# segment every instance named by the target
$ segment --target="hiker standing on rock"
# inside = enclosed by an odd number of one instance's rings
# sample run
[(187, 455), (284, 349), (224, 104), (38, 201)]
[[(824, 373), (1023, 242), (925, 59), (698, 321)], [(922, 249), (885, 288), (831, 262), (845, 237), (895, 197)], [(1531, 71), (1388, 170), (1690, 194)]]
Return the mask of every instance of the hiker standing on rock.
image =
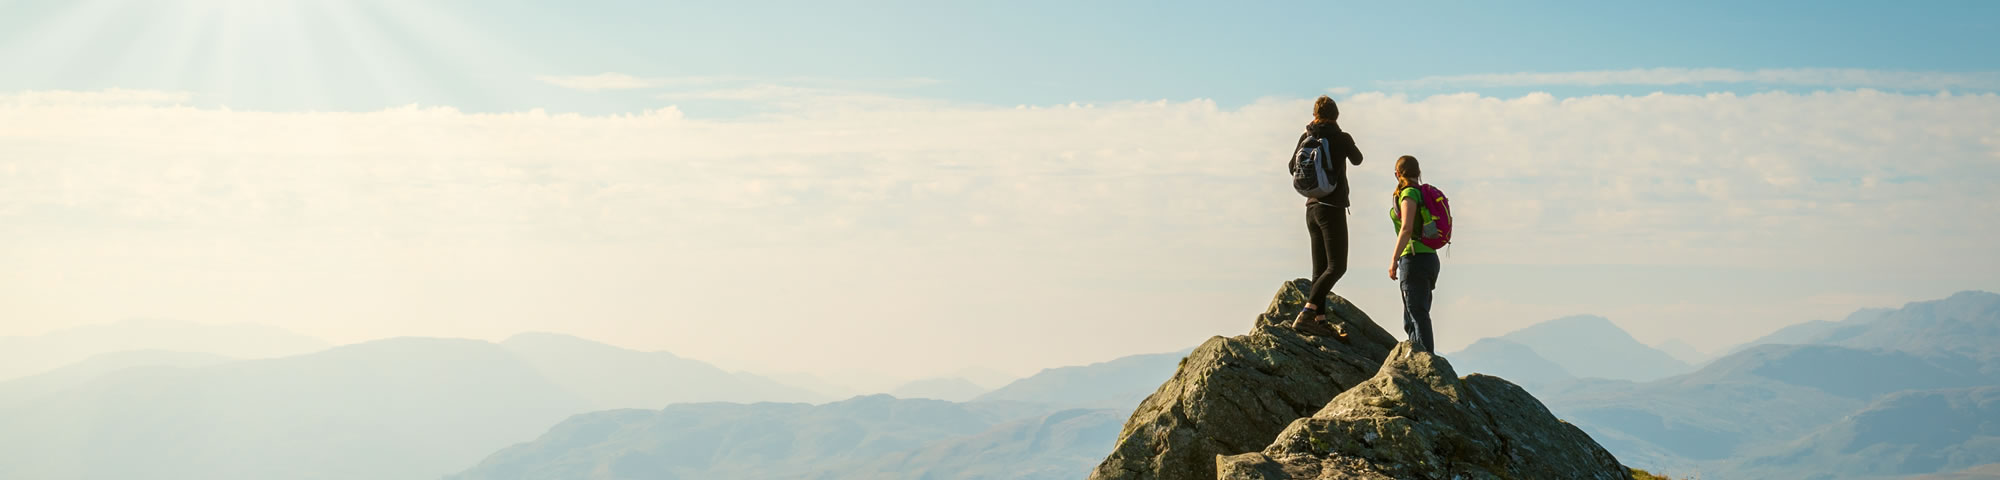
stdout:
[(1398, 233), (1394, 259), (1389, 269), (1390, 279), (1397, 280), (1401, 272), (1400, 288), (1404, 306), (1405, 331), (1421, 352), (1434, 353), (1435, 344), (1430, 313), (1435, 286), (1442, 266), (1435, 250), (1449, 242), (1452, 228), (1449, 203), (1442, 191), (1428, 184), (1421, 183), (1422, 175), (1418, 160), (1412, 156), (1399, 157), (1394, 167), (1398, 182), (1393, 198), (1391, 217)]
[(1313, 278), (1304, 308), (1292, 324), (1293, 328), (1310, 332), (1332, 332), (1324, 317), (1326, 299), (1332, 287), (1346, 273), (1348, 261), (1348, 239), (1346, 211), (1350, 204), (1346, 168), (1349, 162), (1358, 167), (1364, 159), (1351, 136), (1340, 129), (1336, 122), (1339, 112), (1334, 100), (1327, 96), (1321, 96), (1314, 102), (1313, 117), (1300, 137), (1291, 156), (1290, 166), (1295, 190), (1306, 197), (1306, 222), (1311, 244)]

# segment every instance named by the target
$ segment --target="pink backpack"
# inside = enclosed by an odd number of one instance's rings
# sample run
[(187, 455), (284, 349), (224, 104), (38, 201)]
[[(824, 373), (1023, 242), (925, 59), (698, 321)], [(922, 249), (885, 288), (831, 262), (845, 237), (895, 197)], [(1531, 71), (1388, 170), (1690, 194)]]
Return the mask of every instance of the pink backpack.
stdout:
[(1416, 187), (1420, 193), (1422, 207), (1433, 215), (1433, 222), (1418, 231), (1415, 239), (1433, 250), (1441, 249), (1450, 242), (1452, 233), (1452, 219), (1448, 199), (1440, 189), (1428, 184), (1422, 184)]

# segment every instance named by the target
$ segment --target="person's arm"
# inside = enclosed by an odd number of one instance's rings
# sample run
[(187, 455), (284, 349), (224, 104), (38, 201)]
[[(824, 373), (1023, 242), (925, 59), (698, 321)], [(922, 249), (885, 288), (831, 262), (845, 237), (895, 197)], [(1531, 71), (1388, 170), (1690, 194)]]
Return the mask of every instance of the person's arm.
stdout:
[(1358, 166), (1362, 164), (1363, 160), (1362, 154), (1357, 145), (1351, 135), (1347, 135), (1349, 153), (1348, 158), (1352, 165)]
[(1399, 200), (1398, 214), (1402, 217), (1391, 265), (1389, 271), (1391, 280), (1397, 279), (1397, 264), (1396, 260), (1400, 259), (1402, 253), (1414, 237), (1416, 227), (1417, 207), (1416, 199), (1403, 197)]

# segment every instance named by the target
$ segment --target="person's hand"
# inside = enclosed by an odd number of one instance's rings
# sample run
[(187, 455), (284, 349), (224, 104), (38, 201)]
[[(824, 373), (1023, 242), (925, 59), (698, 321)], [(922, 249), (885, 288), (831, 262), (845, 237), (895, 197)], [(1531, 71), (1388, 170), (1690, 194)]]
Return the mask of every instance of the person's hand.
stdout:
[(1390, 279), (1393, 280), (1398, 280), (1398, 266), (1397, 262), (1392, 262), (1392, 263), (1388, 270)]

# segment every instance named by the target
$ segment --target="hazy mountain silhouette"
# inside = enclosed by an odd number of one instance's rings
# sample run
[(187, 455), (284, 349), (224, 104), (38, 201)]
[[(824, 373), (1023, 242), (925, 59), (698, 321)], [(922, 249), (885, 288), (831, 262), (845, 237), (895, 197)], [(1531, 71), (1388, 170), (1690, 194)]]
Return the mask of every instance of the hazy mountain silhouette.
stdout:
[(1550, 401), (1551, 408), (1590, 432), (1614, 452), (1634, 463), (1649, 458), (1660, 462), (1642, 467), (1685, 467), (1692, 461), (1719, 460), (1746, 454), (1758, 446), (1788, 441), (1844, 416), (1882, 395), (1908, 389), (1980, 385), (1992, 379), (1970, 375), (1963, 365), (1942, 364), (1902, 352), (1875, 351), (1820, 345), (1765, 345), (1725, 357), (1694, 373), (1637, 385), (1624, 390), (1560, 397)]
[(499, 346), (517, 355), (556, 384), (589, 400), (592, 410), (623, 408), (659, 408), (672, 403), (728, 401), (735, 402), (779, 401), (822, 401), (827, 399), (812, 392), (751, 374), (728, 372), (709, 364), (663, 352), (639, 352), (572, 336), (550, 333), (523, 333), (503, 341)]
[(1640, 381), (1656, 379), (1693, 370), (1689, 364), (1665, 352), (1640, 343), (1623, 330), (1601, 316), (1579, 315), (1545, 321), (1501, 336), (1482, 339), (1463, 349), (1446, 355), (1459, 368), (1468, 373), (1485, 373), (1503, 377), (1534, 390), (1543, 390), (1582, 378)]
[(154, 367), (194, 367), (221, 364), (235, 359), (217, 354), (152, 350), (140, 350), (99, 354), (76, 363), (38, 374), (0, 382), (0, 407), (4, 407), (23, 404), (53, 393), (80, 386), (112, 373), (128, 369)]
[[(530, 333), (515, 336), (500, 344), (458, 339), (398, 338), (345, 346), (299, 356), (235, 361), (209, 354), (143, 351), (102, 355), (52, 372), (0, 383), (0, 452), (0, 478), (343, 478), (366, 479), (431, 478), (459, 471), (507, 445), (531, 439), (570, 415), (613, 407), (715, 401), (811, 400), (815, 394), (757, 376), (732, 372), (663, 352), (639, 352), (559, 334)], [(971, 409), (977, 427), (1048, 413), (1052, 408), (996, 401)]]
[(1869, 323), (1879, 319), (1896, 310), (1887, 308), (1870, 308), (1856, 311), (1839, 321), (1813, 320), (1787, 326), (1773, 332), (1730, 349), (1730, 353), (1744, 350), (1758, 345), (1777, 344), (1799, 344), (1816, 343), (1818, 339), (1832, 332), (1854, 326)]
[[(1051, 368), (964, 403), (883, 395), (863, 396), (820, 406), (792, 403), (723, 404), (713, 403), (671, 405), (662, 410), (615, 410), (576, 416), (531, 442), (500, 451), (456, 478), (470, 479), (535, 478), (697, 478), (965, 478), (1072, 479), (1086, 472), (1110, 450), (1126, 412), (1171, 376), (1185, 352), (1130, 356), (1091, 365)], [(896, 390), (911, 397), (924, 397), (931, 382), (919, 381)], [(979, 388), (967, 380), (944, 379), (950, 388), (969, 390)], [(1057, 409), (1096, 405), (1118, 405), (1108, 409)]]
[(1967, 291), (1939, 300), (1912, 303), (1894, 311), (1873, 311), (1860, 318), (1852, 317), (1839, 328), (1819, 333), (1803, 343), (1810, 343), (1905, 351), (1921, 355), (1936, 353), (1960, 355), (1982, 363), (1988, 372), (2000, 372), (2000, 294)]
[(1713, 358), (1710, 354), (1706, 353), (1679, 339), (1671, 339), (1653, 346), (1655, 349), (1666, 353), (1676, 359), (1693, 366), (1697, 366), (1705, 363)]
[(148, 350), (206, 353), (244, 359), (277, 357), (320, 351), (329, 346), (326, 342), (276, 327), (252, 324), (213, 325), (164, 320), (129, 320), (119, 322), (62, 329), (35, 336), (0, 337), (0, 381), (38, 373), (82, 361), (94, 355), (117, 352)]
[[(1639, 381), (1646, 381), (1688, 372), (1692, 367), (1668, 354), (1639, 342), (1609, 320), (1595, 315), (1579, 315), (1549, 320), (1503, 335), (1497, 338), (1527, 347), (1541, 357), (1561, 366), (1569, 374), (1574, 376)], [(1481, 371), (1479, 366), (1466, 365), (1467, 371)], [(1544, 379), (1554, 373), (1546, 372), (1533, 376)]]
[(1521, 344), (1498, 338), (1486, 338), (1477, 341), (1460, 351), (1447, 355), (1453, 363), (1469, 373), (1483, 373), (1506, 378), (1521, 386), (1534, 390), (1571, 380), (1576, 378), (1560, 365), (1540, 356), (1533, 349)]
[(1791, 325), (1782, 328), (1769, 334), (1731, 348), (1730, 354), (1761, 345), (1784, 344), (1805, 344), (1826, 333), (1840, 329), (1847, 325), (1840, 322), (1820, 320), (1812, 320)]
[(349, 478), (356, 479), (430, 479), (462, 468), (494, 450), (537, 433), (565, 417), (588, 408), (588, 402), (544, 378), (533, 366), (494, 344), (470, 340), (399, 338), (339, 347), (313, 354), (188, 368), (148, 368), (124, 370), (22, 406), (0, 411), (0, 477), (70, 479)]
[(1902, 392), (1885, 397), (1863, 409), (1773, 452), (1743, 461), (1733, 471), (1747, 478), (1863, 478), (1956, 471), (2000, 460), (2000, 387)]
[[(1563, 388), (1548, 402), (1553, 410), (1581, 426), (1631, 465), (1673, 471), (1700, 471), (1732, 478), (1808, 477), (1843, 478), (1857, 476), (1819, 465), (1845, 465), (1871, 475), (1928, 473), (1977, 465), (1979, 457), (1955, 458), (1943, 464), (1922, 451), (1983, 452), (1977, 444), (1990, 441), (1976, 436), (1952, 446), (1890, 442), (1863, 455), (1871, 444), (1868, 435), (1830, 448), (1843, 424), (1874, 419), (1859, 431), (1883, 432), (1888, 419), (1905, 419), (1909, 425), (1930, 425), (1983, 409), (1909, 408), (1918, 392), (1955, 391), (2000, 385), (1993, 358), (2000, 341), (2000, 295), (1967, 291), (1942, 300), (1912, 303), (1900, 309), (1864, 309), (1838, 322), (1813, 322), (1781, 330), (1766, 338), (1805, 343), (1756, 345), (1715, 360), (1694, 373), (1638, 384)], [(1793, 444), (1791, 451), (1772, 453), (1772, 447)], [(1882, 462), (1906, 462), (1896, 469), (1883, 466)], [(1865, 457), (1876, 463), (1845, 464)], [(1956, 438), (1939, 431), (1932, 439)]]
[(812, 393), (820, 398), (839, 399), (849, 398), (875, 392), (864, 392), (856, 388), (812, 374), (797, 372), (788, 372), (784, 373), (760, 373), (760, 375), (783, 384), (803, 389)]
[(1012, 401), (1037, 403), (1070, 407), (1127, 409), (1143, 400), (1156, 389), (1161, 382), (1172, 376), (1180, 360), (1192, 349), (1168, 353), (1134, 355), (1088, 365), (1049, 368), (977, 397), (975, 401)]
[(1072, 480), (1088, 470), (1110, 451), (1126, 413), (1116, 409), (1071, 409), (1032, 418), (1003, 423), (977, 434), (932, 443), (916, 450), (888, 454), (854, 468), (847, 476), (852, 478), (993, 479), (1029, 479)]
[(940, 377), (955, 377), (962, 378), (981, 388), (986, 391), (990, 391), (1024, 377), (989, 368), (973, 366), (956, 369), (946, 374), (940, 375)]
[(891, 389), (887, 394), (899, 398), (922, 398), (957, 402), (969, 400), (989, 391), (965, 378), (951, 377), (949, 378), (935, 378), (912, 381)]
[[(578, 415), (556, 426), (537, 439), (500, 450), (454, 478), (463, 480), (573, 478), (686, 478), (745, 479), (768, 478), (879, 478), (882, 472), (929, 472), (921, 478), (953, 478), (939, 472), (979, 472), (996, 466), (957, 454), (967, 447), (991, 448), (992, 460), (1030, 470), (1047, 463), (1046, 458), (1073, 460), (1078, 453), (1054, 446), (1097, 444), (1108, 451), (1110, 438), (1091, 426), (1096, 417), (1086, 413), (1050, 415), (1044, 410), (1025, 410), (1018, 404), (956, 403), (925, 399), (899, 399), (886, 395), (871, 395), (820, 405), (793, 403), (705, 403), (672, 405), (660, 410), (617, 410)], [(1020, 443), (1021, 438), (1051, 438), (1058, 444), (1043, 446)], [(1074, 478), (1088, 466), (1080, 465), (1058, 478)], [(999, 478), (1045, 478), (1008, 475)], [(1016, 421), (1040, 416), (1029, 424)]]

